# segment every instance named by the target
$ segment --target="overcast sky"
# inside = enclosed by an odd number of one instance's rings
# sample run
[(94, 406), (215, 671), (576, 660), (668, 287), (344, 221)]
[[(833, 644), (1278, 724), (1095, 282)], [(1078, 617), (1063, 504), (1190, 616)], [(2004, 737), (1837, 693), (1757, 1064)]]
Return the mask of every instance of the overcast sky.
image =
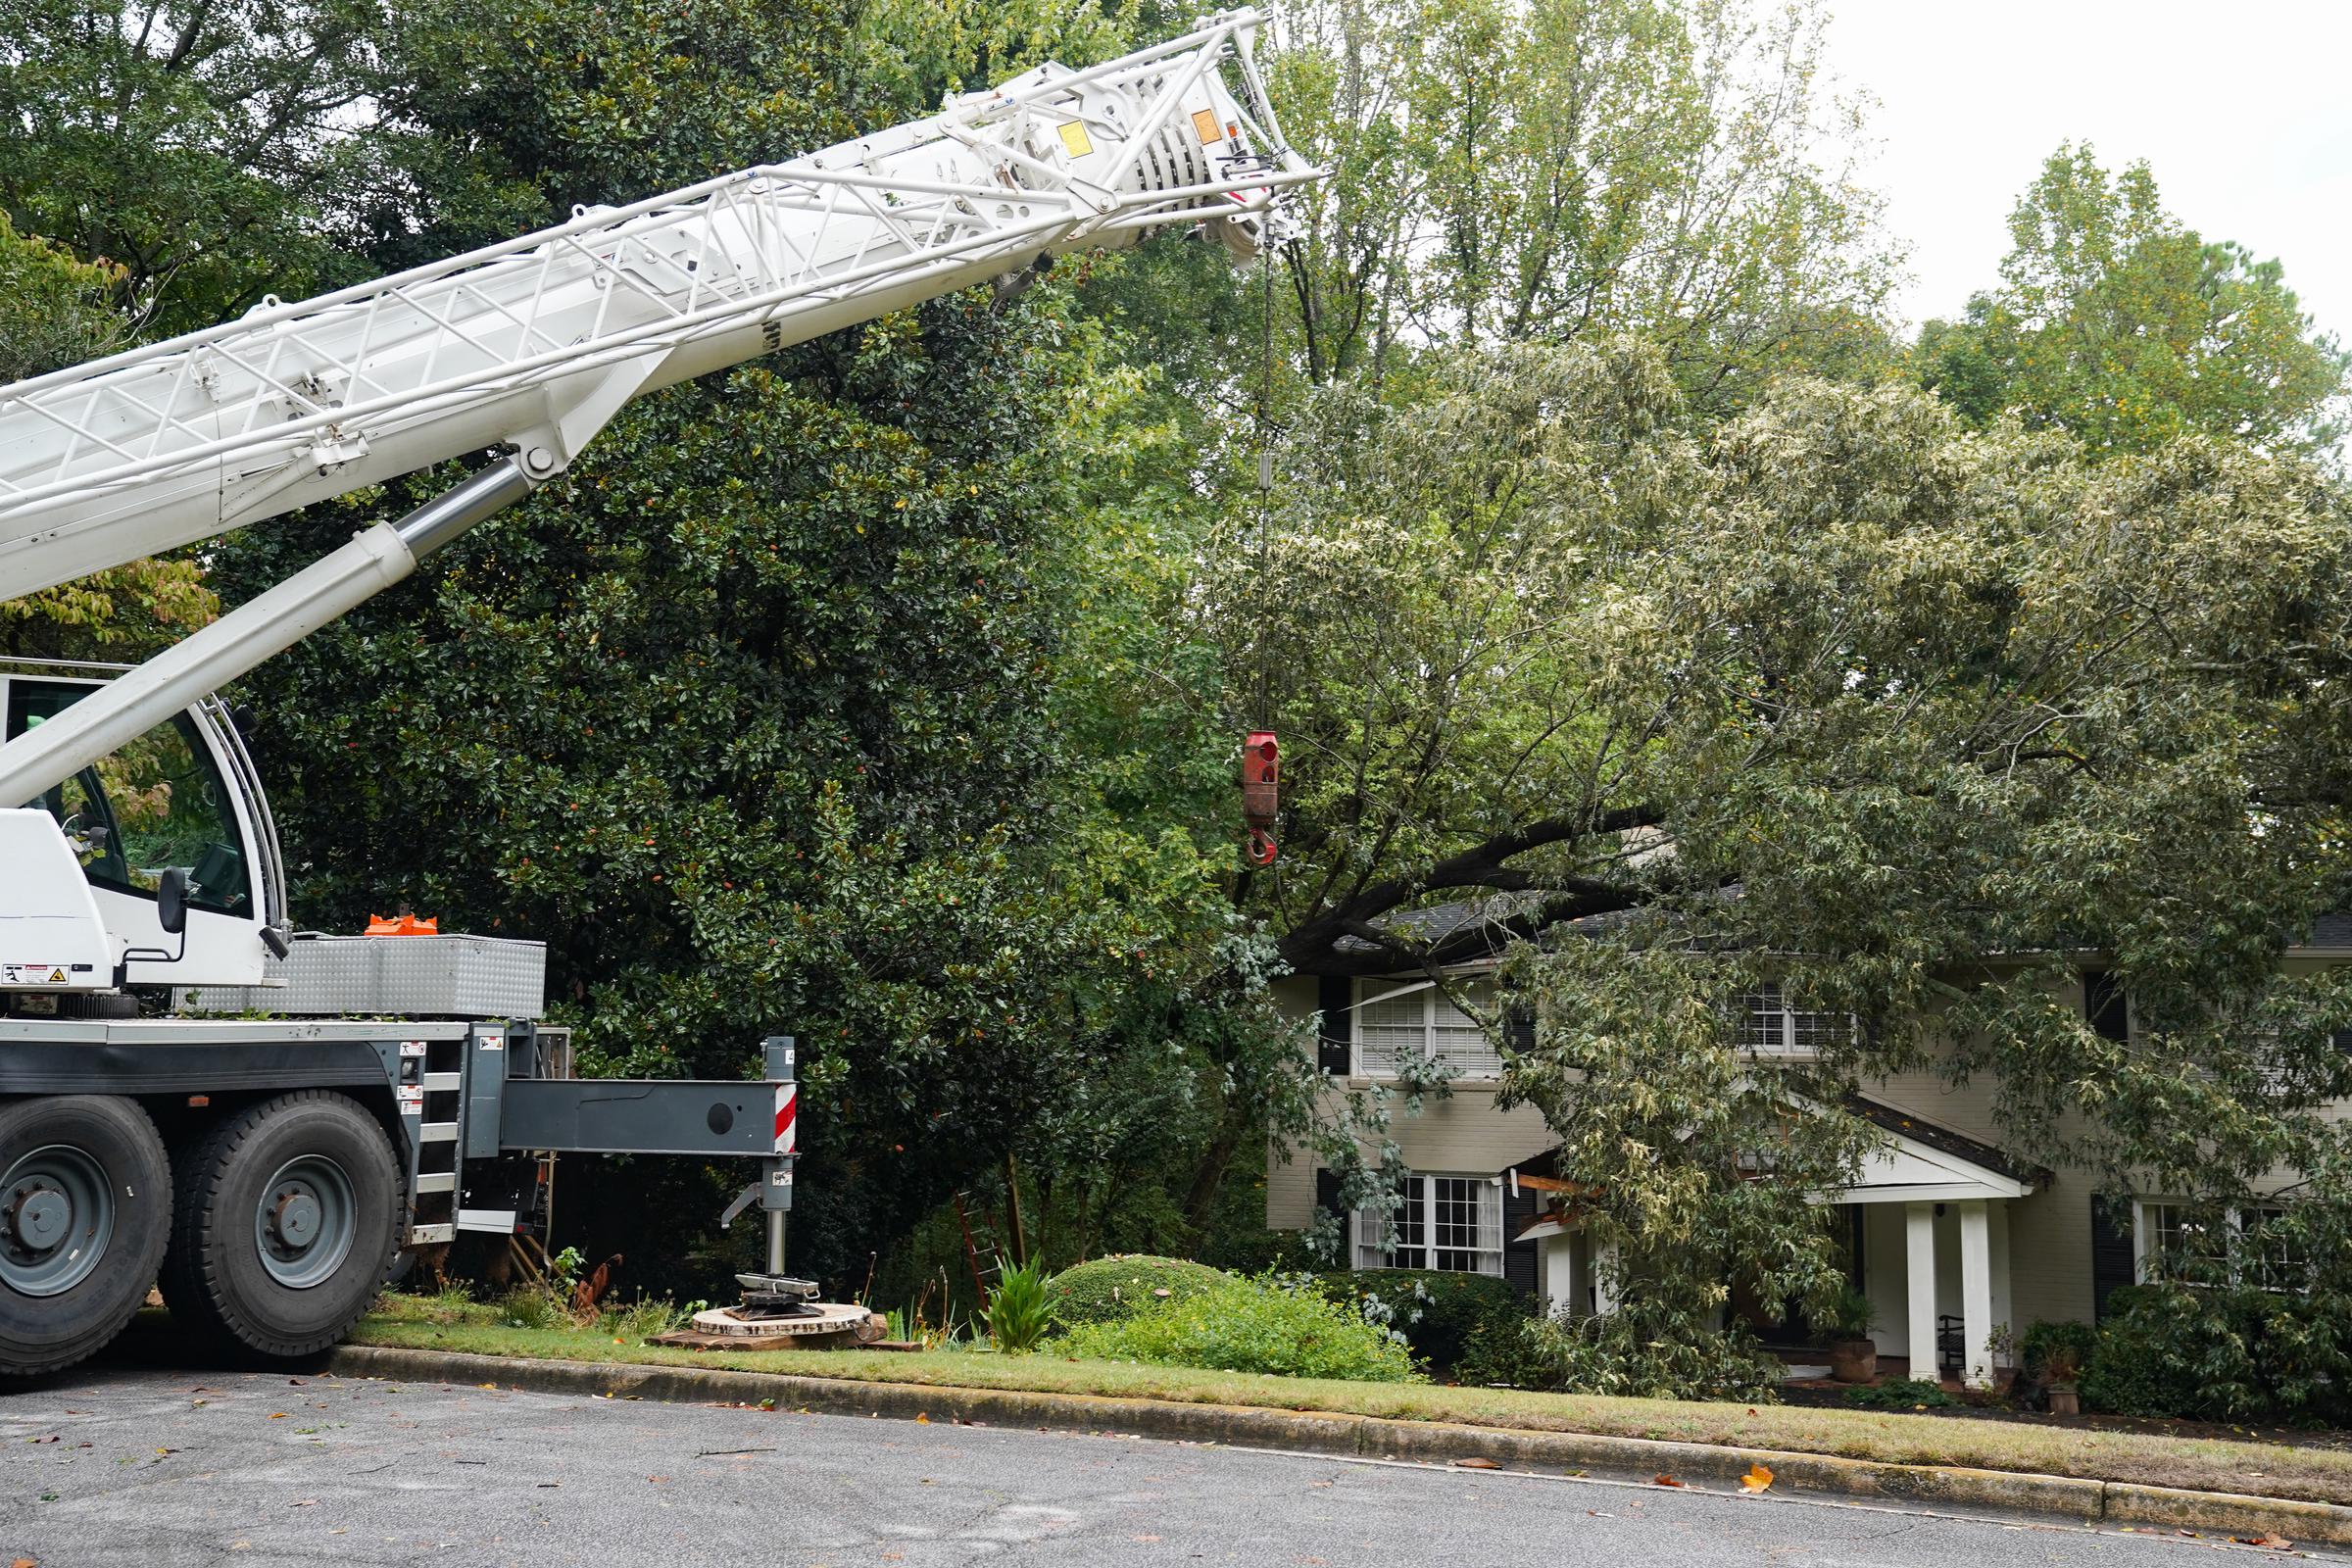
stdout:
[(2169, 209), (2207, 239), (2233, 239), (2284, 263), (2286, 280), (2325, 329), (2352, 338), (2352, 0), (1835, 0), (1830, 58), (1839, 76), (1879, 97), (1874, 121), (1882, 141), (1870, 180), (1888, 193), (1890, 227), (1911, 245), (1914, 281), (1900, 302), (1914, 321), (1959, 311), (1971, 291), (1991, 283), (2007, 246), (2005, 217), (2044, 157), (2066, 138), (2090, 140), (2108, 168), (2145, 158)]

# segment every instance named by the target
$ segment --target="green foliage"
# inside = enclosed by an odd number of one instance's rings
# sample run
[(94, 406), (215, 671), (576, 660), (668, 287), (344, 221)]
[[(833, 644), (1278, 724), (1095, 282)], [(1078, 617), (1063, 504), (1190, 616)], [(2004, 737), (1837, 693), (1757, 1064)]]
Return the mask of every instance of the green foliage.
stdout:
[(549, 1288), (567, 1300), (577, 1285), (586, 1258), (577, 1247), (565, 1246), (547, 1260), (547, 1281)]
[(1302, 194), (1305, 240), (1288, 259), (1285, 329), (1310, 381), (1409, 376), (1412, 342), (1588, 341), (1629, 329), (1653, 336), (1682, 383), (1711, 409), (1735, 405), (1779, 370), (1867, 361), (1885, 348), (1879, 317), (1892, 276), (1893, 250), (1878, 229), (1878, 199), (1818, 151), (1849, 138), (1857, 108), (1833, 97), (1821, 77), (1826, 8), (1809, 2), (1775, 9), (1633, 0), (1527, 7), (1492, 0), (1432, 6), (1418, 0), (1314, 0), (1291, 10), (1271, 77), (1291, 140), (1336, 177)]
[(2021, 1371), (2028, 1380), (2072, 1383), (2080, 1380), (2097, 1352), (2098, 1333), (2091, 1325), (2073, 1320), (2037, 1321), (2029, 1327), (2019, 1346)]
[(1933, 1409), (1951, 1407), (1959, 1402), (1944, 1391), (1938, 1383), (1923, 1379), (1889, 1379), (1874, 1384), (1848, 1388), (1841, 1396), (1846, 1404), (1862, 1408), (1897, 1410)]
[(1197, 1294), (1159, 1303), (1135, 1317), (1080, 1325), (1066, 1338), (1068, 1352), (1084, 1357), (1302, 1377), (1396, 1383), (1416, 1380), (1406, 1345), (1350, 1308), (1308, 1289), (1294, 1289), (1265, 1278), (1224, 1280)]
[(1877, 1308), (1866, 1293), (1849, 1283), (1835, 1293), (1827, 1308), (1818, 1316), (1822, 1327), (1848, 1339), (1857, 1340), (1869, 1337), (1877, 1325)]
[[(1843, 1278), (1840, 1243), (1807, 1194), (1845, 1187), (1882, 1131), (1838, 1107), (1889, 1072), (1987, 1085), (1997, 1135), (2025, 1158), (2085, 1170), (2100, 1185), (2245, 1202), (2280, 1165), (2311, 1175), (2295, 1196), (2314, 1268), (2344, 1269), (2352, 1179), (2344, 1128), (2317, 1112), (2352, 1088), (2352, 1064), (2329, 1038), (2352, 1021), (2346, 978), (2283, 966), (2285, 945), (2339, 901), (2350, 872), (2334, 804), (2352, 783), (2352, 707), (2313, 696), (2352, 669), (2352, 619), (2343, 614), (2352, 516), (2313, 469), (2226, 441), (2188, 436), (2141, 459), (2098, 461), (2054, 432), (1969, 432), (1949, 410), (1911, 390), (1790, 381), (1718, 432), (1694, 473), (1666, 435), (1638, 439), (1619, 466), (1690, 485), (1684, 503), (1629, 518), (1592, 507), (1554, 514), (1556, 559), (1577, 564), (1549, 631), (1591, 673), (1572, 684), (1588, 714), (1551, 711), (1610, 793), (1560, 814), (1553, 841), (1521, 862), (1563, 889), (1557, 908), (1626, 912), (1518, 956), (1512, 977), (1536, 1019), (1504, 1081), (1560, 1134), (1560, 1175), (1587, 1190), (1588, 1224), (1616, 1245), (1622, 1298), (1643, 1292), (1661, 1338), (1703, 1332), (1739, 1276), (1761, 1298), (1825, 1305)], [(1793, 1006), (1865, 1020), (1797, 1060), (1760, 1059), (1737, 1048), (1740, 997), (1777, 983)], [(2087, 1026), (2072, 954), (2101, 952), (2132, 1000), (2133, 1038), (2120, 1043)], [(1674, 849), (1631, 864), (1594, 824), (1609, 822)]]
[(120, 287), (167, 331), (202, 326), (244, 309), (273, 286), (293, 297), (365, 275), (366, 269), (335, 243), (356, 204), (400, 182), (386, 166), (368, 95), (382, 84), (372, 66), (390, 19), (376, 0), (230, 0), (226, 3), (90, 4), (80, 0), (0, 0), (0, 115), (10, 126), (9, 156), (0, 162), (0, 205), (19, 225), (119, 270)]
[(2242, 1288), (2143, 1285), (2112, 1292), (2095, 1348), (2079, 1386), (2085, 1406), (2112, 1413), (2238, 1422), (2253, 1420), (2339, 1426), (2352, 1416), (2352, 1328), (2343, 1298), (2330, 1291), (2284, 1293)]
[(693, 1315), (694, 1307), (682, 1307), (669, 1298), (645, 1297), (625, 1305), (608, 1308), (597, 1315), (596, 1330), (600, 1335), (632, 1344), (637, 1344), (685, 1325)]
[(1315, 1286), (1327, 1297), (1354, 1308), (1370, 1323), (1402, 1335), (1416, 1358), (1440, 1369), (1458, 1365), (1472, 1338), (1487, 1328), (1507, 1329), (1529, 1316), (1529, 1302), (1508, 1282), (1494, 1277), (1449, 1271), (1406, 1270), (1356, 1270), (1318, 1275)]
[(2052, 155), (2012, 215), (2002, 286), (1973, 300), (1963, 321), (1930, 323), (1914, 355), (1920, 377), (1979, 426), (2013, 409), (2030, 424), (2068, 429), (2093, 453), (2147, 452), (2188, 431), (2241, 438), (2263, 449), (2326, 455), (2344, 432), (2351, 356), (2315, 325), (2283, 279), (2281, 265), (2234, 244), (2207, 242), (2165, 211), (2145, 163), (2110, 175), (2088, 147), (2069, 144)]
[[(219, 603), (191, 560), (135, 562), (0, 604), (0, 654), (24, 657), (117, 660), (145, 657), (212, 619)], [(131, 336), (132, 322), (111, 298), (123, 273), (117, 265), (82, 262), (51, 241), (19, 232), (0, 210), (0, 384), (30, 377), (121, 349)]]
[(991, 1343), (1001, 1351), (1021, 1352), (1032, 1350), (1056, 1326), (1057, 1310), (1052, 1292), (1052, 1280), (1041, 1265), (1008, 1264), (1002, 1269), (995, 1289), (987, 1301), (986, 1318)]
[(1741, 1329), (1723, 1331), (1694, 1327), (1653, 1307), (1631, 1301), (1605, 1316), (1528, 1318), (1515, 1323), (1492, 1322), (1475, 1332), (1455, 1372), (1462, 1382), (1542, 1391), (1664, 1398), (1743, 1400), (1752, 1403), (1777, 1399), (1782, 1365)]
[(511, 1291), (497, 1301), (498, 1317), (506, 1326), (528, 1329), (545, 1329), (570, 1325), (570, 1319), (565, 1305), (549, 1290), (525, 1286)]
[(1129, 1254), (1107, 1256), (1079, 1263), (1054, 1275), (1048, 1289), (1060, 1323), (1069, 1326), (1119, 1321), (1168, 1301), (1185, 1300), (1231, 1282), (1234, 1277), (1219, 1269), (1179, 1258)]

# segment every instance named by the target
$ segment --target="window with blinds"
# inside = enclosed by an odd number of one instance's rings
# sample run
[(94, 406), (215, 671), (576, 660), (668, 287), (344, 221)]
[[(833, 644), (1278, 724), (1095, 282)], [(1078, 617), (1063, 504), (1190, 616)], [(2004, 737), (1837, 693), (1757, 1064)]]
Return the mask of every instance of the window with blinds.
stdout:
[(1357, 1072), (1367, 1076), (1394, 1076), (1400, 1056), (1438, 1060), (1453, 1067), (1460, 1077), (1485, 1080), (1500, 1076), (1501, 1055), (1484, 1029), (1434, 985), (1378, 980), (1359, 981), (1354, 1012)]
[(1760, 1055), (1812, 1057), (1824, 1049), (1850, 1040), (1857, 1024), (1850, 1014), (1792, 1008), (1778, 985), (1767, 985), (1738, 997), (1732, 1004), (1736, 1012), (1735, 1041), (1739, 1049)]
[(1392, 1217), (1373, 1208), (1354, 1211), (1355, 1266), (1362, 1269), (1405, 1268), (1497, 1275), (1503, 1274), (1502, 1193), (1499, 1178), (1415, 1174), (1407, 1178), (1399, 1193), (1400, 1204)]

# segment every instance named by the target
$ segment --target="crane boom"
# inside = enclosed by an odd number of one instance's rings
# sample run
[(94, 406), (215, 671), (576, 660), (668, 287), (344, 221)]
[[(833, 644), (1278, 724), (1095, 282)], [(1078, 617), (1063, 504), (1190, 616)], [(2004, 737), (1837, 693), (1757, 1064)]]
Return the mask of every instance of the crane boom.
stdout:
[(1213, 223), (1238, 252), (1255, 250), (1279, 188), (1318, 176), (1284, 146), (1251, 54), (1257, 12), (1216, 14), (1187, 35), (1083, 71), (1046, 64), (990, 91), (952, 98), (938, 115), (778, 165), (746, 170), (302, 303), (268, 301), (241, 319), (0, 389), (0, 600), (19, 596), (492, 447), (514, 454), (467, 497), (372, 530), (33, 732), (0, 748), (0, 802), (26, 800), (410, 572), (422, 555), (564, 467), (622, 406), (641, 394), (1081, 248), (1114, 248), (1158, 225)]

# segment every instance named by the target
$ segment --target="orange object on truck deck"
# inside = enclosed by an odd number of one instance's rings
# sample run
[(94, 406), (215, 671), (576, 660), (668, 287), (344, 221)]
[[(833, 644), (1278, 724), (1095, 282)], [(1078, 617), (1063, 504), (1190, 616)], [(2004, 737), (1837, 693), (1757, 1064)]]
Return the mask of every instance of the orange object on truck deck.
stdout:
[(405, 912), (392, 918), (372, 914), (363, 935), (377, 936), (437, 935), (437, 917), (418, 917)]

